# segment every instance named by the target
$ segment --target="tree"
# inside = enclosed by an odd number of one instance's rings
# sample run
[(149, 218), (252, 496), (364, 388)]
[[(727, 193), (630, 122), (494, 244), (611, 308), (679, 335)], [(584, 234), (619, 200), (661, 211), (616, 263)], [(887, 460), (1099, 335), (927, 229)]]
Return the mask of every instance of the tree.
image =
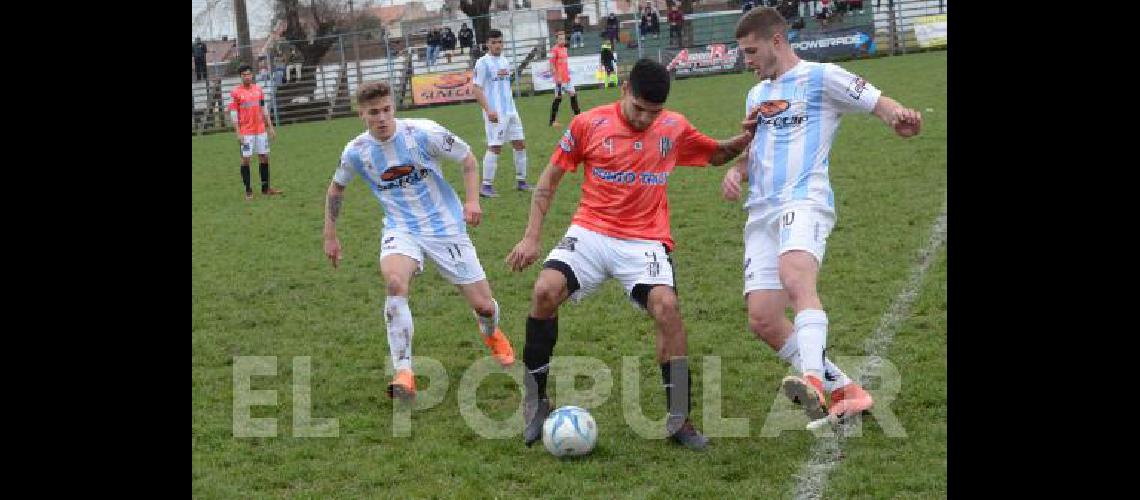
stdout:
[(310, 0), (307, 6), (300, 5), (300, 0), (276, 0), (275, 20), (285, 20), (286, 26), (282, 36), (289, 46), (281, 47), (285, 53), (279, 56), (287, 56), (291, 47), (301, 59), (302, 68), (300, 77), (296, 82), (292, 82), (281, 87), (282, 92), (289, 95), (311, 96), (316, 87), (316, 68), (325, 55), (339, 41), (334, 35), (345, 32), (349, 22), (346, 3), (334, 0)]

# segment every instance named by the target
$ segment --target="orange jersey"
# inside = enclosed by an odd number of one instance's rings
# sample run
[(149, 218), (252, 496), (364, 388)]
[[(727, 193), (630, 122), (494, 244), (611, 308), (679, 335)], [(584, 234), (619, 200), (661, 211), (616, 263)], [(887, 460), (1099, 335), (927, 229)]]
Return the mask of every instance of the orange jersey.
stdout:
[(568, 83), (570, 79), (568, 63), (568, 49), (564, 46), (555, 46), (552, 50), (552, 55), (549, 60), (556, 83)]
[(236, 86), (231, 92), (231, 100), (229, 109), (238, 111), (239, 134), (244, 135), (255, 135), (263, 133), (266, 129), (263, 115), (264, 93), (258, 84), (252, 84), (248, 89), (241, 85)]
[(676, 165), (705, 167), (718, 147), (717, 141), (699, 132), (680, 113), (664, 110), (645, 131), (636, 131), (625, 120), (618, 103), (594, 108), (575, 117), (564, 134), (552, 156), (550, 162), (568, 172), (575, 172), (579, 163), (585, 163), (581, 200), (571, 223), (616, 238), (661, 241), (671, 251), (674, 245), (670, 232), (667, 193), (668, 178)]

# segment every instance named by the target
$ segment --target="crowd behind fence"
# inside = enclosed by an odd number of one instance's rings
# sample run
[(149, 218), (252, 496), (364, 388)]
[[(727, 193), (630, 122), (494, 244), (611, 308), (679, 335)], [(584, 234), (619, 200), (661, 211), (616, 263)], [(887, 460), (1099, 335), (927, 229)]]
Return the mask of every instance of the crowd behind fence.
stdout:
[[(305, 65), (295, 44), (280, 40), (255, 48), (254, 79), (264, 90), (268, 107), (275, 123), (282, 124), (352, 116), (352, 97), (360, 83), (385, 80), (393, 87), (396, 104), (400, 109), (472, 100), (470, 74), (484, 41), (476, 37), (469, 48), (460, 43), (438, 45), (430, 39), (433, 29), (448, 27), (457, 39), (462, 27), (473, 28), (474, 20), (465, 18), (452, 20), (422, 20), (402, 22), (378, 29), (311, 40), (329, 47), (319, 61)], [(686, 15), (679, 34), (669, 29), (665, 9), (660, 12), (662, 30), (646, 32), (638, 14), (618, 16), (616, 32), (606, 29), (607, 21), (592, 8), (587, 10), (582, 34), (569, 47), (573, 73), (587, 79), (586, 85), (601, 83), (589, 80), (596, 70), (600, 47), (604, 40), (612, 40), (620, 74), (641, 56), (668, 64), (678, 77), (743, 70), (741, 58), (733, 48), (735, 24), (742, 14), (739, 0), (720, 9)], [(796, 29), (788, 37), (801, 55), (814, 61), (886, 54), (901, 54), (926, 48), (932, 32), (925, 28), (931, 19), (941, 19), (940, 46), (945, 46), (946, 0), (865, 0), (861, 2), (843, 2), (844, 11), (824, 19), (815, 1), (797, 4)], [(494, 12), (489, 16), (491, 28), (504, 32), (503, 54), (517, 71), (513, 86), (516, 95), (530, 95), (550, 89), (547, 59), (557, 31), (572, 26), (561, 11), (536, 9)], [(192, 81), (193, 134), (203, 134), (233, 129), (226, 107), (230, 91), (240, 83), (236, 61), (210, 68), (206, 78)], [(754, 4), (779, 6), (779, 1), (760, 0)], [(853, 53), (843, 44), (858, 44)]]

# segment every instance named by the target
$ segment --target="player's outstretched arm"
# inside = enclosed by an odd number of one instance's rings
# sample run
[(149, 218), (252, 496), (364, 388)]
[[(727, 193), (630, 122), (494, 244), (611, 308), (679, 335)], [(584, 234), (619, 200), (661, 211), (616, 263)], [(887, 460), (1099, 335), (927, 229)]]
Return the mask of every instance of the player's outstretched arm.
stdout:
[(463, 161), (463, 170), (465, 191), (464, 218), (465, 222), (474, 226), (478, 226), (481, 221), (482, 212), (479, 200), (479, 189), (478, 164), (474, 154), (469, 151)]
[(507, 262), (514, 271), (521, 271), (533, 263), (538, 257), (542, 225), (550, 206), (557, 188), (565, 172), (562, 168), (549, 163), (538, 180), (532, 195), (532, 201), (527, 226), (523, 237), (506, 258)]
[(730, 139), (717, 141), (719, 146), (710, 158), (709, 162), (714, 165), (723, 165), (741, 153), (746, 150), (752, 139), (752, 135), (747, 133), (742, 133), (735, 136)]
[(338, 184), (335, 181), (330, 183), (326, 196), (323, 236), (324, 244), (324, 251), (326, 255), (330, 260), (334, 268), (337, 267), (338, 263), (341, 258), (341, 248), (336, 232), (336, 222), (340, 214), (345, 187)]
[(741, 122), (741, 133), (727, 140), (722, 141), (718, 141), (718, 148), (710, 158), (710, 163), (714, 165), (722, 165), (746, 150), (753, 138), (757, 123), (759, 107), (750, 112), (746, 118)]
[(883, 95), (878, 100), (871, 114), (878, 117), (887, 125), (895, 130), (896, 134), (902, 137), (911, 137), (921, 132), (922, 120), (921, 113), (916, 110), (905, 107), (890, 97)]

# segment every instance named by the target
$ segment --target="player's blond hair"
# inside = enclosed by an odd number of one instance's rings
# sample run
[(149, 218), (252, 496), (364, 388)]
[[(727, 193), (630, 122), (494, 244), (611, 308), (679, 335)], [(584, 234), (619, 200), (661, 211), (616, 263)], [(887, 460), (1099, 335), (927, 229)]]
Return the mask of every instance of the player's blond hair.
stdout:
[(391, 88), (387, 82), (379, 81), (381, 82), (372, 82), (364, 84), (360, 87), (357, 93), (356, 100), (358, 105), (362, 105), (363, 103), (391, 95)]
[(751, 35), (755, 35), (762, 39), (767, 39), (778, 33), (786, 33), (788, 29), (787, 21), (776, 9), (769, 7), (752, 8), (738, 20), (734, 37), (738, 39)]

